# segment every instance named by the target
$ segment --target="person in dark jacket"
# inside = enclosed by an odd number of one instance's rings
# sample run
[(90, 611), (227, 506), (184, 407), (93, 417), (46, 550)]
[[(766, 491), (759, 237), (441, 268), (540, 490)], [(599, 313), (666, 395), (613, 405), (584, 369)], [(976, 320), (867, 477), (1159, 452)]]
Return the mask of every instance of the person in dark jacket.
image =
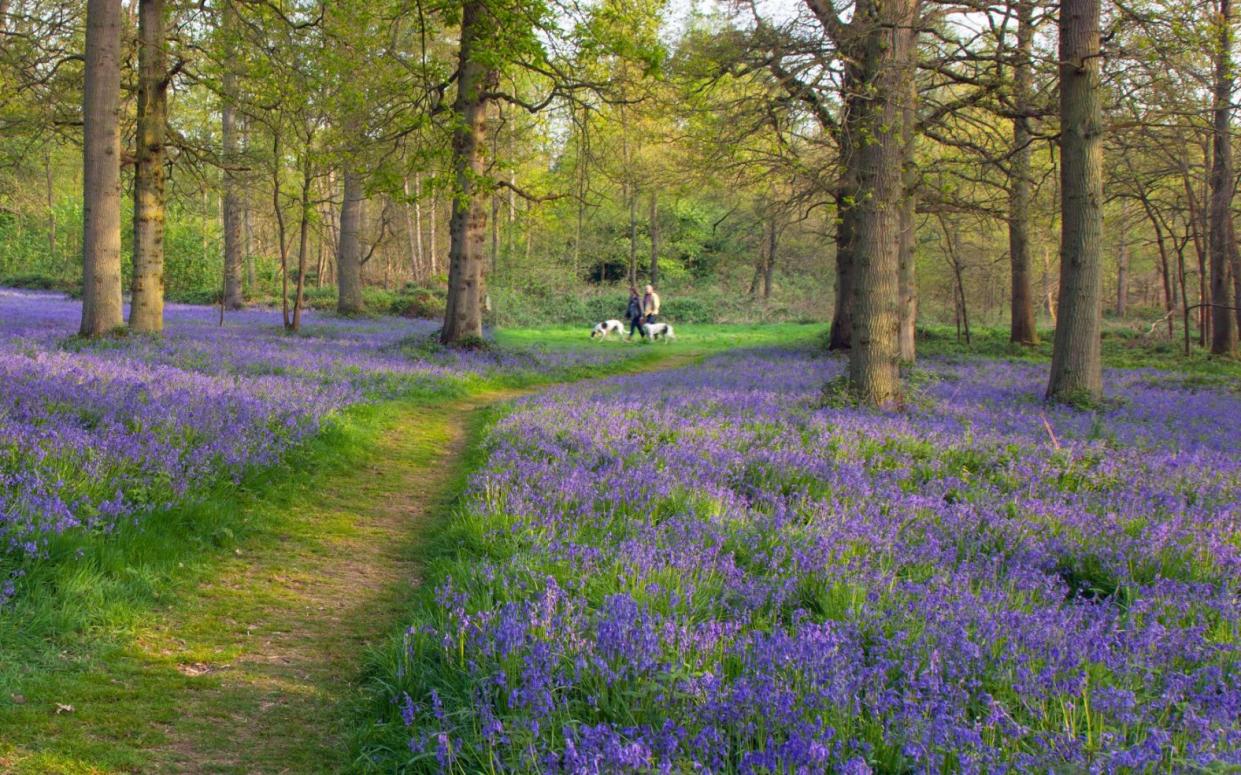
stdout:
[(644, 336), (642, 325), (644, 321), (642, 311), (642, 301), (635, 286), (631, 286), (629, 290), (629, 297), (627, 309), (625, 317), (629, 321), (630, 327), (628, 337), (631, 340), (636, 329), (640, 336)]

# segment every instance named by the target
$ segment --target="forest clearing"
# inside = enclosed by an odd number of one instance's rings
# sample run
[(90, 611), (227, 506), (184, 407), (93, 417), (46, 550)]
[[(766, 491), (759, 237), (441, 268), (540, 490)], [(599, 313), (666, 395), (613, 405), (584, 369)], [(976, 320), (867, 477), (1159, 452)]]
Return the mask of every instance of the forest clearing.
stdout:
[(1235, 11), (1230, 0), (426, 0), (0, 0), (0, 773), (850, 773), (1218, 773), (1241, 771), (1241, 258), (1236, 229)]

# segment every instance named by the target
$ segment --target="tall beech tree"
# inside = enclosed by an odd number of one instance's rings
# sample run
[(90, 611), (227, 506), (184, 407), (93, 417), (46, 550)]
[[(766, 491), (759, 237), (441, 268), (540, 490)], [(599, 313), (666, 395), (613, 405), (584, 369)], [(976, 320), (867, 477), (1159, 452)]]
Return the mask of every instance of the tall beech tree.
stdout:
[(240, 143), (237, 112), (238, 92), (235, 27), (237, 22), (230, 1), (222, 4), (220, 22), (224, 55), (220, 102), (222, 156), (223, 164), (223, 194), (221, 203), (223, 234), (223, 307), (234, 310), (244, 307), (242, 233), (242, 203), (237, 176)]
[(863, 99), (856, 100), (853, 109), (861, 114), (859, 119), (857, 199), (852, 208), (855, 213), (852, 290), (853, 324), (848, 373), (851, 390), (864, 402), (884, 407), (902, 400), (899, 367), (901, 361), (899, 276), (904, 188), (905, 109), (912, 96), (908, 85), (913, 76), (918, 0), (864, 0), (855, 6), (855, 23), (860, 20), (864, 36), (856, 86)]
[(1100, 0), (1062, 0), (1059, 17), (1060, 150), (1061, 214), (1061, 265), (1056, 328), (1047, 397), (1059, 401), (1098, 400), (1102, 395), (1101, 332), (1101, 275), (1103, 183), (1102, 100), (1100, 81)]
[(1209, 299), (1212, 305), (1210, 347), (1212, 353), (1221, 355), (1233, 353), (1237, 345), (1236, 317), (1229, 311), (1230, 276), (1237, 259), (1237, 248), (1233, 221), (1232, 204), (1236, 183), (1233, 172), (1231, 119), (1234, 81), (1232, 57), (1233, 27), (1231, 0), (1218, 0), (1218, 12), (1215, 17), (1216, 31), (1212, 134), (1212, 165), (1210, 179), (1210, 224), (1209, 245), (1211, 277)]
[(481, 339), (483, 332), (483, 287), (486, 262), (486, 213), (484, 205), (484, 158), (487, 112), (499, 80), (499, 70), (492, 64), (494, 53), (488, 51), (487, 42), (494, 40), (497, 21), (485, 0), (466, 0), (462, 12), (456, 99), (453, 104), (452, 165), (456, 186), (451, 212), (448, 290), (445, 317), (440, 340), (446, 344), (458, 344), (471, 339)]
[(120, 107), (122, 9), (120, 0), (88, 0), (85, 47), (85, 82), (83, 94), (83, 299), (80, 334), (91, 337), (105, 334), (123, 325), (121, 262)]
[(165, 138), (167, 115), (168, 64), (163, 0), (140, 0), (138, 53), (139, 67), (134, 192), (134, 214), (133, 266), (129, 326), (137, 332), (160, 332), (163, 327), (164, 285), (165, 181)]
[(1011, 270), (1010, 342), (1031, 345), (1039, 342), (1035, 320), (1029, 228), (1032, 190), (1031, 163), (1033, 135), (1031, 131), (1033, 74), (1034, 0), (1016, 0), (1017, 29), (1012, 72), (1012, 151), (1009, 163), (1009, 254)]
[[(654, 68), (662, 57), (657, 28), (658, 6), (639, 2), (624, 6), (605, 1), (582, 20), (576, 7), (547, 5), (541, 0), (467, 0), (461, 8), (456, 93), (451, 109), (451, 170), (455, 188), (449, 224), (450, 240), (446, 310), (440, 338), (445, 345), (460, 345), (482, 337), (483, 327), (486, 261), (487, 197), (498, 187), (507, 187), (530, 202), (559, 197), (555, 194), (542, 196), (519, 189), (514, 183), (487, 175), (487, 122), (490, 106), (500, 101), (536, 114), (559, 100), (573, 100), (578, 93), (607, 94), (617, 75), (634, 69), (617, 65), (609, 75), (592, 79), (582, 61), (570, 62), (554, 51), (565, 18), (575, 20), (573, 46), (580, 56), (620, 62), (629, 59), (639, 60), (646, 72)], [(541, 96), (528, 100), (515, 90), (527, 80), (541, 85)], [(500, 88), (506, 67), (513, 71), (511, 89)]]
[(364, 311), (364, 303), (362, 293), (362, 252), (361, 229), (365, 214), (365, 190), (363, 176), (347, 165), (343, 177), (343, 197), (341, 209), (337, 257), (338, 312), (345, 315), (358, 314)]

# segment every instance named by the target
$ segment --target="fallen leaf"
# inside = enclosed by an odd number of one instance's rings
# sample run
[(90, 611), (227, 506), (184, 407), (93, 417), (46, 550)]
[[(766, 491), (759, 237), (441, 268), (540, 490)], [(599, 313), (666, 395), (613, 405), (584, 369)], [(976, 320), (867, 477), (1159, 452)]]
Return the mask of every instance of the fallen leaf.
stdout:
[(19, 694), (11, 694), (11, 700), (14, 704), (19, 705), (23, 705), (26, 703), (26, 699), (23, 695)]

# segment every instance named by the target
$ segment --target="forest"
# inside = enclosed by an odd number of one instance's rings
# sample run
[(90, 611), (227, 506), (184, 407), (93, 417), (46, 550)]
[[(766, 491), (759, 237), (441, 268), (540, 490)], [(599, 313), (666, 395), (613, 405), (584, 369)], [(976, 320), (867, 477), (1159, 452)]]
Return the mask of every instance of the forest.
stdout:
[(501, 772), (598, 773), (1225, 772), (1241, 766), (1241, 256), (1236, 233), (1236, 18), (1225, 0), (0, 0), (0, 773)]

